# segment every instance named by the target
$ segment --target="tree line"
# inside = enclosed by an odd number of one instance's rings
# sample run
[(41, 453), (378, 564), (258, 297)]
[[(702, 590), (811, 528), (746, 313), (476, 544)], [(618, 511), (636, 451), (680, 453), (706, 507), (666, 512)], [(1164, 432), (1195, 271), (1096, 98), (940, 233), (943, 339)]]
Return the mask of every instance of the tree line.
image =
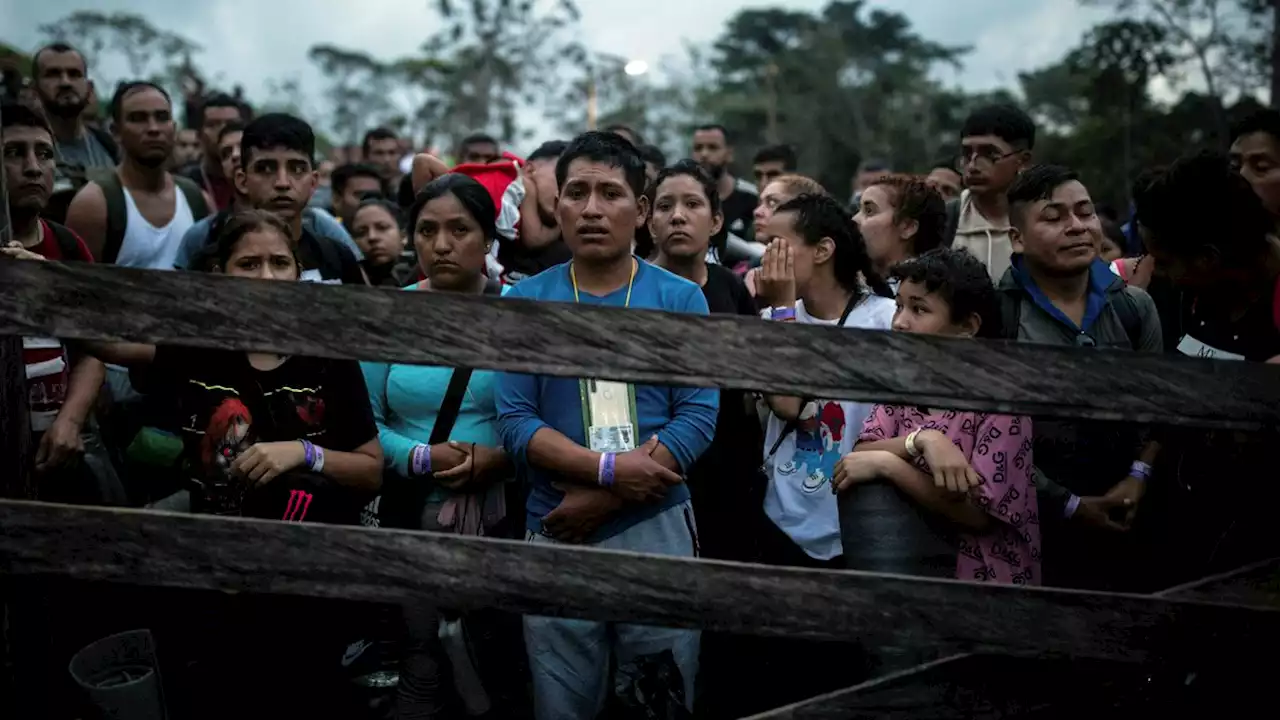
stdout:
[[(995, 101), (1020, 102), (1041, 127), (1040, 158), (1077, 167), (1098, 196), (1116, 205), (1126, 202), (1128, 185), (1138, 172), (1196, 146), (1224, 144), (1231, 121), (1264, 103), (1280, 99), (1279, 0), (1078, 0), (1082, 6), (1104, 6), (1111, 12), (1055, 63), (1020, 74), (1015, 87), (975, 94), (939, 81), (939, 70), (962, 68), (973, 47), (942, 44), (921, 35), (904, 14), (871, 7), (865, 0), (833, 0), (815, 13), (781, 7), (743, 9), (729, 19), (714, 42), (688, 50), (688, 57), (674, 65), (661, 86), (623, 73), (624, 59), (583, 45), (578, 0), (432, 0), (426, 5), (444, 21), (413, 55), (384, 58), (374, 49), (316, 43), (308, 53), (324, 79), (322, 93), (308, 97), (295, 77), (269, 79), (270, 96), (258, 108), (296, 111), (311, 118), (335, 144), (353, 143), (372, 126), (388, 125), (422, 145), (449, 147), (468, 132), (487, 131), (521, 147), (532, 142), (527, 113), (540, 113), (566, 136), (585, 127), (588, 92), (597, 97), (599, 124), (626, 123), (672, 155), (685, 153), (691, 127), (711, 120), (726, 125), (742, 159), (767, 143), (788, 142), (796, 148), (803, 171), (841, 193), (860, 163), (873, 158), (901, 170), (922, 171), (953, 156), (959, 124), (974, 106)], [(226, 83), (200, 69), (200, 46), (135, 14), (81, 10), (41, 27), (42, 41), (62, 39), (84, 49), (98, 70), (108, 54), (132, 76), (152, 79), (179, 93)], [(0, 45), (0, 64), (19, 65), (33, 48)], [(101, 87), (121, 78), (96, 77)]]

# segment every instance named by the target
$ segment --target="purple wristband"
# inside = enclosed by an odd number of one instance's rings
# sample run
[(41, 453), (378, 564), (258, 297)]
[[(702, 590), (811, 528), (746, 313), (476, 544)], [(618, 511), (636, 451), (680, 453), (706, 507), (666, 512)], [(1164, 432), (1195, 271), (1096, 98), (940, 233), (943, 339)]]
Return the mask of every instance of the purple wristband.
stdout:
[(1072, 494), (1065, 505), (1063, 514), (1064, 518), (1071, 518), (1074, 514), (1080, 505), (1081, 499), (1079, 496)]
[(604, 487), (610, 487), (614, 484), (616, 454), (611, 452), (601, 453), (598, 474), (598, 483)]
[(796, 312), (794, 307), (782, 307), (780, 308), (773, 308), (771, 311), (771, 319), (776, 321), (795, 320), (796, 318)]
[(304, 439), (300, 441), (304, 450), (304, 465), (309, 469), (311, 469), (315, 461), (315, 446), (309, 441)]
[(430, 446), (423, 444), (419, 444), (412, 449), (410, 456), (410, 474), (416, 477), (424, 477), (431, 474), (431, 459)]

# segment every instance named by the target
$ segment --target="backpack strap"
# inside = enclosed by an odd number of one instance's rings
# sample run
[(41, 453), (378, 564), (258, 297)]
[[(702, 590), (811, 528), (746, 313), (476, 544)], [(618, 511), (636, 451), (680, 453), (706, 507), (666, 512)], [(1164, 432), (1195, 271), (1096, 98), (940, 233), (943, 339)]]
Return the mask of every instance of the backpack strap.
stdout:
[(1135, 350), (1139, 349), (1142, 327), (1140, 313), (1136, 302), (1127, 287), (1118, 294), (1120, 297), (1110, 303), (1122, 325), (1130, 344), (1131, 349)]
[(119, 148), (111, 134), (102, 128), (90, 125), (85, 127), (93, 136), (108, 154), (115, 164), (119, 164), (121, 160)]
[(183, 176), (172, 174), (175, 185), (183, 194), (192, 213), (194, 221), (198, 221), (208, 216), (211, 210), (201, 188), (193, 181)]
[(114, 264), (121, 248), (127, 227), (127, 208), (123, 186), (117, 173), (114, 168), (107, 172), (96, 174), (91, 178), (102, 190), (106, 204), (107, 211), (105, 235), (101, 262)]
[(998, 293), (1000, 307), (1001, 325), (1001, 332), (1000, 337), (1009, 340), (1017, 340), (1018, 336), (1023, 295), (1021, 288), (1002, 291)]
[(63, 262), (77, 262), (82, 261), (81, 243), (73, 231), (61, 224), (51, 221), (46, 221), (46, 225), (51, 231), (60, 253)]

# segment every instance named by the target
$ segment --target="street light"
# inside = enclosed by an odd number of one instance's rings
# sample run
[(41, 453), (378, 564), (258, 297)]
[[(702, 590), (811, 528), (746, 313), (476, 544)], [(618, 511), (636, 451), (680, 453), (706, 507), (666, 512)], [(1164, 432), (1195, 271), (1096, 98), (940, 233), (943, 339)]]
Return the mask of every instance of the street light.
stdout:
[(648, 63), (645, 60), (635, 59), (628, 62), (624, 68), (624, 72), (629, 76), (635, 77), (643, 75), (647, 73), (649, 69)]

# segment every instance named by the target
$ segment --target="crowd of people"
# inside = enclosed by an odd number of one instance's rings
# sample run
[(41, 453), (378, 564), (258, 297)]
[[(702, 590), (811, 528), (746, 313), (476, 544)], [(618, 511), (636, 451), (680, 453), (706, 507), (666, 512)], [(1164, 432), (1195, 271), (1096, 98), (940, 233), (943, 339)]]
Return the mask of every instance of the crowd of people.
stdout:
[[(547, 142), (521, 158), (484, 133), (465, 137), (453, 163), (419, 153), (387, 128), (368, 132), (358, 164), (318, 159), (312, 126), (291, 114), (254, 115), (241, 99), (210, 94), (180, 130), (168, 92), (147, 81), (121, 83), (110, 100), (109, 129), (85, 124), (89, 68), (76, 48), (55, 43), (34, 55), (30, 103), (6, 102), (0, 113), (12, 241), (0, 253), (8, 259), (105, 263), (151, 270), (209, 272), (255, 280), (384, 286), (390, 291), (489, 294), (534, 301), (747, 316), (762, 321), (1256, 362), (1280, 359), (1280, 112), (1262, 111), (1233, 130), (1230, 153), (1207, 149), (1139, 176), (1128, 217), (1095, 205), (1085, 179), (1064, 167), (1035, 163), (1036, 124), (1017, 106), (977, 108), (958, 131), (956, 160), (903, 173), (867, 160), (845, 200), (803, 175), (789, 146), (764, 147), (752, 159), (753, 184), (736, 175), (732, 136), (717, 123), (693, 129), (688, 158), (673, 162), (623, 125)], [(980, 582), (1148, 592), (1276, 553), (1266, 514), (1278, 491), (1266, 478), (1267, 437), (804, 397), (258, 353), (24, 337), (39, 498), (303, 522), (391, 527), (807, 568), (866, 570)], [(394, 608), (244, 604), (205, 613), (149, 606), (162, 646), (185, 661), (165, 676), (191, 717), (369, 717), (542, 717), (737, 717), (812, 697), (932, 658), (926, 648), (909, 658), (877, 648), (544, 617), (455, 612), (426, 598)], [(805, 372), (840, 373), (839, 358), (810, 357)], [(305, 643), (276, 631), (307, 626)], [(83, 634), (110, 625), (107, 610)], [(61, 637), (68, 648), (96, 637)], [(54, 674), (67, 658), (49, 653)]]

